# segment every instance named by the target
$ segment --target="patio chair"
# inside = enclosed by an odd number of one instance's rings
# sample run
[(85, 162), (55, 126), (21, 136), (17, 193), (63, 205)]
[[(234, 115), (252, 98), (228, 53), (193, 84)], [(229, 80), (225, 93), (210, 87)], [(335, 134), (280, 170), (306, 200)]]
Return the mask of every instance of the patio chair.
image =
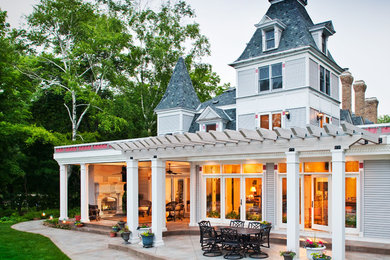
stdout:
[(258, 235), (257, 233), (254, 237), (250, 237), (245, 243), (245, 248), (247, 253), (248, 251), (250, 259), (251, 258), (260, 259), (268, 258), (269, 257), (268, 254), (262, 251), (261, 248), (264, 242), (265, 242), (264, 231), (263, 229), (260, 229)]
[(202, 241), (202, 242), (205, 246), (201, 249), (204, 250), (203, 256), (212, 257), (220, 256), (223, 254), (219, 245), (221, 242), (220, 238), (216, 233), (214, 227), (206, 226), (200, 226), (200, 230)]
[(261, 229), (262, 227), (260, 222), (249, 222), (248, 224), (248, 228), (257, 229)]
[(89, 219), (92, 220), (98, 220), (96, 221), (100, 220), (100, 211), (98, 207), (98, 205), (93, 205), (89, 204), (88, 207), (89, 205)]
[(233, 227), (244, 227), (245, 221), (237, 220), (231, 220), (230, 222), (230, 226)]
[(211, 225), (210, 221), (201, 221), (197, 224), (199, 225), (200, 233), (200, 242), (202, 250), (205, 251), (207, 248), (206, 240), (203, 237), (203, 235), (201, 227), (211, 227)]
[(244, 257), (245, 257), (245, 253), (243, 253), (243, 247), (241, 239), (239, 235), (238, 234), (237, 230), (229, 228), (222, 228), (221, 231), (222, 244), (222, 248), (228, 250), (226, 254), (224, 256), (225, 259), (240, 259)]
[(268, 225), (262, 225), (263, 229), (263, 241), (261, 245), (261, 246), (266, 248), (270, 248), (270, 233), (272, 226)]
[(147, 200), (140, 200), (139, 205), (139, 209), (138, 207), (139, 213), (139, 215), (143, 217), (145, 216), (145, 214), (148, 216), (152, 215), (151, 214), (151, 203), (152, 205), (151, 201)]

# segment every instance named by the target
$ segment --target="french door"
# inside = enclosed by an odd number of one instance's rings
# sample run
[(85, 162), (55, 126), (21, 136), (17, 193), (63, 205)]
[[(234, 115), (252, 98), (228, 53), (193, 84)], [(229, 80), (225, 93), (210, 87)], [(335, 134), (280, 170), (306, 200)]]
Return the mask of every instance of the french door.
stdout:
[(253, 176), (249, 177), (243, 177), (243, 187), (244, 185), (243, 192), (243, 216), (242, 220), (255, 221), (263, 221), (263, 183), (262, 178)]
[(321, 230), (329, 230), (329, 194), (330, 196), (328, 176), (312, 175), (312, 229)]

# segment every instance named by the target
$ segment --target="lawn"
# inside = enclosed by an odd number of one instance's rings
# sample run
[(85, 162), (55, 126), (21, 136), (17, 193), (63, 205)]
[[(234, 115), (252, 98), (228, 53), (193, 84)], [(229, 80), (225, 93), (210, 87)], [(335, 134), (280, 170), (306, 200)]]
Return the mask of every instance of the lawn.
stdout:
[(50, 239), (41, 235), (30, 233), (18, 231), (11, 228), (12, 223), (0, 223), (0, 259), (58, 259), (69, 259), (56, 245), (52, 243)]

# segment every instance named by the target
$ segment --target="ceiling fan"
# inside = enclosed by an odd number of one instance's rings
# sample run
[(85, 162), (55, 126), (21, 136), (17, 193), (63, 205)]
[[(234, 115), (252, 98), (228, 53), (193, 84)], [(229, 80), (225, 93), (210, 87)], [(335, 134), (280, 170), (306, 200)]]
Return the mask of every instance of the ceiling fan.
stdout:
[(171, 175), (178, 175), (182, 173), (177, 173), (172, 171), (170, 167), (171, 165), (171, 163), (168, 163), (168, 171), (167, 169), (166, 174)]

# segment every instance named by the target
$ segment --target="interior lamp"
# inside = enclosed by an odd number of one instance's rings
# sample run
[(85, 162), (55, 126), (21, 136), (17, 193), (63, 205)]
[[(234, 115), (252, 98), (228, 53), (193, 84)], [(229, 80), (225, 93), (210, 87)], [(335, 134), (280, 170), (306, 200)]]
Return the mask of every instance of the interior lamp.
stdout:
[(250, 189), (251, 192), (255, 193), (257, 191), (255, 186), (252, 186)]

